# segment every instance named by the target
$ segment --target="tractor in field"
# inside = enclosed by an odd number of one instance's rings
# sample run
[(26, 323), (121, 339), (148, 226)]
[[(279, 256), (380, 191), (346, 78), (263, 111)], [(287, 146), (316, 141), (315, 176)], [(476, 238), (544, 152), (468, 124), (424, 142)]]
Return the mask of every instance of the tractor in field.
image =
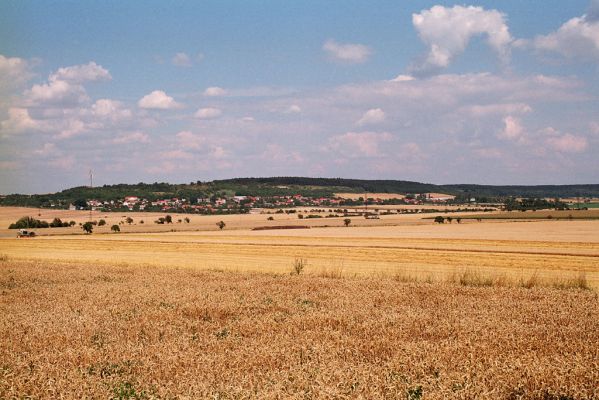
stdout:
[(36, 234), (34, 231), (30, 231), (25, 229), (19, 229), (18, 233), (17, 234), (17, 238), (31, 238), (36, 236)]

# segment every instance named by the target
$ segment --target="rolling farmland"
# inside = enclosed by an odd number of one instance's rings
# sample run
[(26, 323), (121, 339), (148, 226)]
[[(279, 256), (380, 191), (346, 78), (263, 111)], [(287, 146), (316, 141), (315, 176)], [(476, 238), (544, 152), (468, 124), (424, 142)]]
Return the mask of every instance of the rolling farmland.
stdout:
[[(380, 220), (354, 219), (348, 228), (335, 218), (336, 226), (322, 227), (324, 219), (298, 221), (294, 215), (276, 215), (276, 221), (266, 221), (266, 215), (192, 217), (190, 224), (171, 224), (180, 231), (152, 231), (156, 226), (123, 225), (124, 233), (81, 235), (79, 228), (58, 228), (33, 239), (0, 238), (0, 336), (0, 397), (86, 397), (156, 399), (186, 396), (194, 398), (457, 398), (588, 399), (597, 397), (599, 333), (599, 229), (595, 220), (489, 220), (437, 225), (417, 214), (382, 216)], [(257, 226), (296, 224), (308, 224), (311, 229), (251, 230)], [(300, 275), (292, 274), (298, 260), (305, 266)], [(221, 232), (214, 223), (222, 218), (228, 224)], [(84, 222), (87, 216), (75, 213), (68, 216)], [(108, 215), (112, 222), (122, 219), (124, 215)], [(135, 216), (152, 220), (156, 215)]]

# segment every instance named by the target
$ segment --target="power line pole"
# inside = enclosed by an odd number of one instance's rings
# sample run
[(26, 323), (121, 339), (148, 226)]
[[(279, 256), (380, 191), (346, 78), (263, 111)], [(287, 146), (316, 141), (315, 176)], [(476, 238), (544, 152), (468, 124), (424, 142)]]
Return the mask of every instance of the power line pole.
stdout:
[[(90, 185), (90, 189), (94, 188), (93, 187), (93, 174), (91, 168), (89, 171)], [(89, 208), (90, 206), (89, 213), (89, 222), (93, 221), (92, 220), (92, 206), (90, 203)]]

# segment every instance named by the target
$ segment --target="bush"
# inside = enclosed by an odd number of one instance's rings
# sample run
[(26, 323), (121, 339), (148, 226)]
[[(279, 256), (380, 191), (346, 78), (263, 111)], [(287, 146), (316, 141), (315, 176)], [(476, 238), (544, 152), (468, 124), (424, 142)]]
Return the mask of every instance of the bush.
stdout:
[(9, 225), (9, 229), (21, 229), (42, 228), (47, 228), (50, 226), (48, 222), (44, 221), (38, 220), (32, 217), (27, 216), (21, 218), (15, 223)]
[(106, 225), (106, 221), (104, 219), (100, 219), (98, 222), (98, 226), (102, 226)]
[(116, 224), (111, 226), (111, 231), (115, 233), (116, 233), (120, 232), (120, 228), (118, 224), (117, 226)]
[(445, 218), (441, 216), (437, 216), (436, 218), (435, 216), (434, 222), (436, 223), (443, 224), (445, 222)]
[(92, 222), (85, 222), (82, 226), (83, 231), (87, 234), (91, 234), (93, 232), (93, 228), (94, 226)]

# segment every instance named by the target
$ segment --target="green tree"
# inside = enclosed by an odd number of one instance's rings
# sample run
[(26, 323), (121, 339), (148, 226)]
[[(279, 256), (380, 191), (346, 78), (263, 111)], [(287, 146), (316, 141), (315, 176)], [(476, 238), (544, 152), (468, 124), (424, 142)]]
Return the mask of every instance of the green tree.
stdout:
[(127, 224), (131, 225), (129, 224), (133, 223), (133, 219), (131, 217), (127, 217), (126, 220)]
[(449, 217), (446, 217), (447, 222), (451, 224), (452, 222), (452, 217), (448, 216)]
[(344, 218), (344, 222), (343, 220), (345, 226), (348, 227), (351, 223), (351, 219), (347, 218), (345, 220)]
[(436, 223), (443, 224), (445, 222), (445, 218), (441, 216), (437, 216), (436, 218), (435, 216), (434, 222)]
[(117, 224), (111, 226), (111, 231), (115, 233), (116, 233), (120, 232), (120, 228)]
[(93, 231), (93, 225), (92, 223), (88, 221), (89, 222), (85, 222), (82, 226), (83, 231), (87, 234), (91, 234)]
[(226, 225), (224, 221), (223, 222), (222, 220), (217, 223), (216, 224), (220, 230), (223, 230)]
[(166, 215), (166, 217), (164, 219), (165, 222), (169, 224), (173, 223), (172, 222), (172, 217), (170, 215)]
[(98, 226), (102, 226), (106, 225), (106, 221), (104, 219), (100, 219), (98, 222)]

